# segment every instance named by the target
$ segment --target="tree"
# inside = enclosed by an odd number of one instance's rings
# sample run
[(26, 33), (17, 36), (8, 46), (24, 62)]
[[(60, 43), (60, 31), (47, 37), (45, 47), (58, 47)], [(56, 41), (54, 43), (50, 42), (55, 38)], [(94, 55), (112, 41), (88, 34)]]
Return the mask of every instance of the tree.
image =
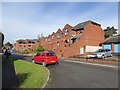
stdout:
[(114, 28), (114, 26), (112, 27), (108, 27), (105, 29), (104, 30), (105, 34), (105, 38), (107, 38), (114, 35), (115, 34), (117, 34), (117, 29)]
[(38, 35), (38, 39), (41, 43), (43, 37), (43, 33), (40, 34), (42, 35)]
[(41, 45), (39, 46), (35, 49), (35, 52), (40, 52), (45, 50)]
[(13, 48), (13, 44), (12, 44), (9, 42), (8, 42), (4, 45), (9, 48)]

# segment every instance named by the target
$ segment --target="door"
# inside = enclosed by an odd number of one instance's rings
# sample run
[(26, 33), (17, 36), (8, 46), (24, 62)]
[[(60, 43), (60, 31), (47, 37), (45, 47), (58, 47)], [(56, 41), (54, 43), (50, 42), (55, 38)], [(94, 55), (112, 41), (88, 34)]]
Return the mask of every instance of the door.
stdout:
[(37, 63), (39, 63), (38, 60), (39, 62), (40, 52), (38, 52), (34, 57), (34, 61)]
[(114, 53), (120, 53), (120, 44), (114, 44)]
[(38, 60), (39, 63), (43, 63), (41, 62), (45, 60), (45, 53), (43, 52), (41, 52), (39, 57)]

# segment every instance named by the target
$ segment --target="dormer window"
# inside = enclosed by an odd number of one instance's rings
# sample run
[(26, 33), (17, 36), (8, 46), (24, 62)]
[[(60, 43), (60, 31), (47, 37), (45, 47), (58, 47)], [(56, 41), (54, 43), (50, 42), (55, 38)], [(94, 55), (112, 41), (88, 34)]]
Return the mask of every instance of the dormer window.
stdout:
[(58, 32), (57, 37), (58, 38), (60, 38), (60, 32)]
[(65, 35), (68, 35), (69, 34), (69, 30), (70, 29), (66, 28), (65, 33)]
[(52, 35), (52, 39), (54, 39), (54, 35)]

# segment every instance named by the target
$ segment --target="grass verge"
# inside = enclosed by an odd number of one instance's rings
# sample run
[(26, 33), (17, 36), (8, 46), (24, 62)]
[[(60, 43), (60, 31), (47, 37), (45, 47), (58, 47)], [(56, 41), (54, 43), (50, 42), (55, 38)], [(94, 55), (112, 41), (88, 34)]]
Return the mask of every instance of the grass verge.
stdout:
[(48, 76), (48, 72), (46, 68), (41, 65), (30, 63), (32, 62), (28, 62), (23, 60), (18, 59), (16, 60), (12, 60), (14, 61), (14, 65), (15, 71), (19, 81), (19, 88), (42, 88), (42, 87), (46, 81)]

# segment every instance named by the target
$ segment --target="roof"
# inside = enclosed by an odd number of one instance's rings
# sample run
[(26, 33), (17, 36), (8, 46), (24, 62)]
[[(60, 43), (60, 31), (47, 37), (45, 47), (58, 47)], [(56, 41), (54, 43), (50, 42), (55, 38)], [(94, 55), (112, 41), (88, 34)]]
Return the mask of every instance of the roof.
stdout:
[(36, 43), (34, 42), (38, 40), (34, 39), (27, 39), (23, 40), (25, 39), (20, 39), (16, 41), (19, 43), (25, 43), (23, 44), (30, 43)]
[(80, 37), (80, 35), (76, 34), (78, 35), (74, 35), (72, 38), (71, 36), (71, 40), (76, 39)]
[(71, 29), (75, 31), (82, 30), (84, 30), (84, 27), (89, 23), (91, 23), (95, 25), (101, 26), (101, 25), (97, 23), (90, 20), (83, 22), (78, 24)]
[(120, 43), (120, 34), (112, 37), (110, 37), (108, 38), (103, 41), (102, 44), (106, 44), (115, 43)]

